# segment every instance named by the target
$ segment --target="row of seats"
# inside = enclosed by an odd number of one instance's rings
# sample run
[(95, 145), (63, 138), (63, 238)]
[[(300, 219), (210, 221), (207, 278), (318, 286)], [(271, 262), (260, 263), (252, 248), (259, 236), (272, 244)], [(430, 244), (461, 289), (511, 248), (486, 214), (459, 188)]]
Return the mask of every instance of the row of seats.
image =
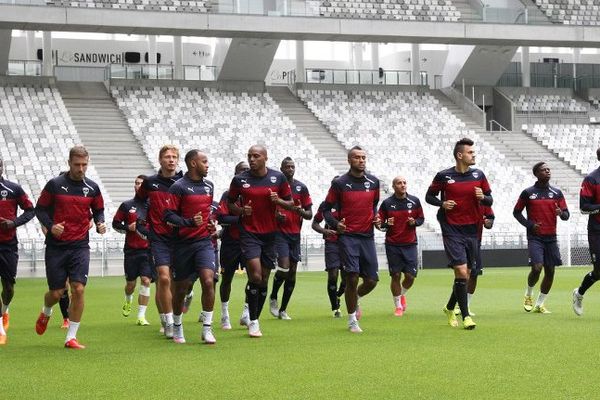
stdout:
[[(166, 143), (174, 143), (184, 152), (192, 148), (200, 148), (208, 153), (210, 165), (208, 178), (215, 184), (216, 198), (228, 188), (237, 162), (245, 160), (249, 146), (259, 143), (267, 146), (269, 157), (268, 165), (277, 170), (283, 158), (290, 156), (295, 160), (297, 169), (296, 178), (307, 185), (316, 207), (324, 198), (331, 179), (337, 172), (318, 152), (308, 139), (299, 133), (292, 121), (284, 114), (268, 93), (224, 93), (212, 89), (168, 88), (129, 88), (117, 86), (111, 88), (111, 93), (124, 113), (133, 132), (140, 142), (149, 160), (158, 168), (157, 155), (160, 147)], [(309, 223), (304, 226), (310, 232)], [(181, 160), (180, 168), (185, 168)]]
[[(13, 86), (11, 87), (0, 87), (0, 155), (4, 161), (5, 177), (19, 183), (35, 203), (47, 181), (67, 169), (68, 149), (81, 142), (57, 89), (53, 87), (35, 87)], [(30, 223), (18, 230), (19, 239), (38, 239), (42, 238), (38, 223)], [(93, 165), (90, 165), (86, 175), (99, 184), (103, 193), (107, 208), (107, 215), (111, 216), (114, 209), (109, 195), (104, 188)]]
[(588, 25), (593, 26), (600, 25), (600, 1), (596, 0), (536, 0), (535, 2), (542, 12), (553, 22), (569, 25)]
[(546, 112), (577, 113), (586, 113), (588, 109), (585, 104), (578, 101), (568, 96), (554, 95), (533, 95), (521, 94), (510, 99), (515, 103), (516, 110), (526, 113)]
[(381, 19), (409, 20), (420, 21), (446, 21), (455, 22), (459, 20), (461, 15), (454, 5), (448, 0), (369, 0), (337, 1), (323, 0), (319, 6), (319, 12), (321, 16), (341, 18), (358, 18)]
[(596, 151), (600, 146), (600, 127), (596, 127), (591, 125), (553, 125), (536, 124), (527, 126), (527, 132), (570, 164), (582, 173), (586, 174), (598, 166)]
[(65, 7), (96, 8), (123, 9), (132, 10), (162, 11), (181, 12), (187, 12), (208, 13), (211, 9), (211, 1), (181, 0), (46, 0), (48, 5)]
[[(450, 167), (455, 163), (450, 150), (457, 139), (467, 136), (476, 142), (478, 156), (477, 165), (485, 172), (493, 190), (496, 217), (496, 230), (502, 232), (522, 232), (522, 227), (513, 219), (512, 210), (523, 187), (520, 183), (531, 181), (530, 172), (511, 165), (505, 157), (473, 131), (466, 128), (465, 124), (429, 93), (419, 94), (414, 92), (394, 93), (375, 92), (359, 94), (355, 92), (312, 90), (301, 90), (298, 95), (315, 114), (347, 148), (359, 143), (368, 151), (368, 168), (386, 182), (390, 182), (395, 175), (402, 174), (408, 179), (409, 191), (424, 200), (426, 190), (437, 171)], [(424, 210), (431, 227), (439, 232), (435, 216), (436, 208), (425, 205)]]

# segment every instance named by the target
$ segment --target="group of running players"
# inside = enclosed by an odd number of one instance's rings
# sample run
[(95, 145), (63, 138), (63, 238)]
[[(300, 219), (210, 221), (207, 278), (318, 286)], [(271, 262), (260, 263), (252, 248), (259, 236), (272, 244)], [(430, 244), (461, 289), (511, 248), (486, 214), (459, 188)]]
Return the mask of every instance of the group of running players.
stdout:
[[(176, 146), (166, 145), (159, 150), (159, 173), (135, 178), (135, 197), (121, 204), (112, 221), (112, 228), (126, 235), (124, 248), (125, 298), (121, 314), (130, 316), (136, 282), (139, 277), (137, 325), (150, 325), (146, 318), (151, 282), (156, 282), (155, 300), (161, 323), (161, 332), (176, 343), (185, 343), (182, 315), (189, 309), (195, 281), (201, 281), (201, 340), (209, 345), (217, 342), (212, 326), (217, 282), (220, 278), (221, 329), (232, 329), (229, 307), (232, 280), (237, 270), (246, 269), (245, 303), (239, 323), (247, 327), (249, 337), (261, 337), (259, 318), (268, 295), (269, 275), (275, 269), (269, 304), (270, 314), (282, 320), (290, 320), (287, 308), (295, 287), (297, 266), (301, 259), (300, 234), (303, 220), (312, 220), (312, 228), (324, 237), (328, 296), (334, 318), (342, 317), (340, 298), (344, 294), (350, 332), (360, 333), (361, 299), (375, 288), (379, 279), (374, 228), (385, 232), (385, 244), (395, 316), (402, 316), (407, 309), (406, 294), (417, 276), (418, 260), (416, 228), (425, 222), (420, 200), (407, 192), (407, 180), (399, 175), (392, 180), (393, 194), (380, 203), (380, 180), (366, 171), (367, 152), (357, 145), (348, 151), (349, 171), (333, 179), (327, 195), (313, 217), (311, 196), (306, 186), (295, 178), (295, 162), (287, 156), (281, 163), (280, 171), (267, 167), (268, 153), (264, 145), (250, 146), (246, 160), (236, 164), (232, 182), (217, 204), (214, 200), (214, 184), (208, 180), (209, 162), (207, 155), (196, 148), (185, 153), (186, 172), (177, 171), (180, 154)], [(46, 238), (45, 262), (48, 287), (35, 328), (40, 336), (46, 331), (53, 306), (60, 301), (66, 330), (65, 348), (85, 349), (76, 338), (83, 311), (90, 256), (88, 231), (94, 227), (100, 235), (106, 232), (103, 198), (98, 185), (85, 176), (90, 156), (84, 146), (74, 146), (69, 153), (69, 170), (48, 181), (34, 206), (20, 186), (1, 177), (3, 164), (0, 159), (0, 276), (2, 280), (0, 345), (6, 344), (9, 321), (9, 305), (13, 297), (18, 258), (16, 228), (37, 216)], [(426, 202), (439, 208), (437, 218), (442, 230), (444, 248), (455, 277), (448, 302), (443, 309), (450, 326), (457, 327), (459, 314), (465, 330), (477, 327), (468, 308), (481, 271), (481, 242), (483, 228), (491, 229), (494, 218), (491, 189), (483, 171), (475, 168), (474, 142), (466, 138), (457, 141), (453, 149), (455, 165), (436, 174), (426, 193)], [(512, 214), (527, 230), (530, 269), (523, 306), (526, 312), (549, 313), (545, 300), (552, 285), (555, 267), (561, 264), (556, 234), (557, 218), (568, 220), (569, 212), (562, 192), (549, 184), (551, 176), (549, 165), (541, 161), (533, 166), (536, 183), (522, 192)], [(580, 194), (580, 211), (589, 214), (588, 234), (593, 269), (573, 292), (573, 310), (581, 316), (583, 295), (600, 277), (600, 168), (586, 176)], [(536, 302), (532, 293), (543, 269), (544, 275)], [(283, 285), (281, 304), (277, 298)], [(17, 218), (17, 206), (24, 210)]]

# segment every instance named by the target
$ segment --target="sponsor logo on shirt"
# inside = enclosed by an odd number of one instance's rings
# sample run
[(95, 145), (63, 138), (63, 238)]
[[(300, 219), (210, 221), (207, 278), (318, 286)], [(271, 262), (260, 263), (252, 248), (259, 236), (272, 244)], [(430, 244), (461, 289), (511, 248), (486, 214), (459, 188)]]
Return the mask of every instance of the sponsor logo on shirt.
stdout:
[(66, 192), (68, 192), (68, 187), (62, 186), (60, 187)]
[(194, 191), (193, 187), (187, 187), (187, 191), (188, 190), (193, 193), (194, 193)]
[(159, 185), (157, 184), (152, 184), (152, 188), (153, 187), (157, 189), (159, 188)]

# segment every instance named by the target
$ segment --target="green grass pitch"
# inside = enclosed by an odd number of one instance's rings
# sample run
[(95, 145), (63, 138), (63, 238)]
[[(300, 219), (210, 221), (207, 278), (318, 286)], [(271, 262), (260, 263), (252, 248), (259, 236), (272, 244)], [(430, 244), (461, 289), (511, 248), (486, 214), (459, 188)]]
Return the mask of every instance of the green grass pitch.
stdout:
[(551, 315), (529, 314), (523, 311), (522, 304), (527, 268), (496, 269), (488, 268), (482, 277), (471, 307), (476, 314), (477, 330), (471, 331), (448, 327), (441, 309), (448, 296), (452, 278), (450, 270), (423, 270), (407, 297), (409, 309), (403, 318), (394, 317), (387, 273), (382, 270), (380, 286), (361, 302), (364, 312), (361, 323), (364, 333), (358, 335), (347, 332), (345, 318), (333, 319), (328, 307), (325, 273), (301, 273), (289, 309), (292, 321), (274, 320), (265, 307), (261, 320), (263, 339), (250, 339), (237, 322), (241, 306), (244, 277), (236, 275), (230, 307), (235, 329), (225, 332), (219, 328), (220, 302), (215, 307), (217, 345), (200, 345), (197, 318), (200, 307), (198, 284), (193, 305), (184, 322), (187, 344), (178, 346), (159, 335), (158, 317), (152, 302), (147, 315), (152, 326), (135, 326), (135, 307), (129, 319), (121, 316), (123, 278), (90, 278), (86, 296), (86, 308), (78, 337), (88, 348), (82, 351), (70, 351), (62, 347), (65, 332), (59, 328), (61, 320), (57, 305), (45, 336), (36, 336), (34, 326), (46, 287), (43, 279), (22, 279), (17, 282), (15, 297), (11, 306), (11, 324), (8, 344), (0, 350), (1, 385), (0, 399), (208, 399), (359, 399), (593, 399), (599, 396), (596, 384), (599, 361), (597, 353), (600, 331), (600, 287), (593, 287), (584, 300), (585, 314), (579, 318), (571, 311), (571, 292), (588, 268), (562, 268), (557, 270), (554, 287), (547, 302)]

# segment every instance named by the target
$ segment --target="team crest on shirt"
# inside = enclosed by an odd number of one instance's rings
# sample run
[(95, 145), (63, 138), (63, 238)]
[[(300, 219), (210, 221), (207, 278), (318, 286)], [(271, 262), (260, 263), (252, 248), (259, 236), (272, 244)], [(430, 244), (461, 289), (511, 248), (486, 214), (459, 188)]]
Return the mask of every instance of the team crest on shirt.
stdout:
[(451, 178), (447, 181), (448, 184), (452, 184), (455, 183), (455, 180)]
[(472, 175), (474, 178), (478, 178), (479, 175), (478, 172), (473, 172)]
[(537, 198), (537, 194), (533, 193), (535, 194), (531, 194), (529, 197), (529, 199), (533, 199), (532, 200)]
[(134, 213), (137, 211), (136, 207), (132, 206), (129, 210), (129, 213), (133, 214)]
[(553, 193), (549, 193), (548, 197), (549, 195), (549, 198), (553, 198), (554, 196), (554, 194)]
[(250, 184), (246, 183), (245, 183), (241, 186), (244, 188), (249, 188), (250, 186)]
[(210, 192), (210, 187), (207, 186), (204, 188), (206, 193), (209, 194)]
[(334, 208), (332, 208), (331, 211), (333, 213), (335, 213), (337, 210)]
[(277, 179), (275, 176), (271, 176), (273, 177), (270, 177), (270, 181), (273, 183), (276, 183)]
[(299, 192), (301, 191), (301, 186), (299, 185), (296, 186), (296, 191)]
[(8, 195), (8, 191), (6, 190), (2, 190), (0, 193), (1, 197), (2, 195), (2, 200), (4, 201), (6, 200)]
[(407, 206), (408, 209), (410, 209), (414, 206), (413, 205), (412, 203), (408, 203)]
[(370, 187), (370, 182), (364, 182), (364, 187), (367, 189), (371, 188)]
[(89, 188), (85, 187), (82, 190), (85, 198), (86, 196), (87, 198), (87, 196), (89, 193)]

